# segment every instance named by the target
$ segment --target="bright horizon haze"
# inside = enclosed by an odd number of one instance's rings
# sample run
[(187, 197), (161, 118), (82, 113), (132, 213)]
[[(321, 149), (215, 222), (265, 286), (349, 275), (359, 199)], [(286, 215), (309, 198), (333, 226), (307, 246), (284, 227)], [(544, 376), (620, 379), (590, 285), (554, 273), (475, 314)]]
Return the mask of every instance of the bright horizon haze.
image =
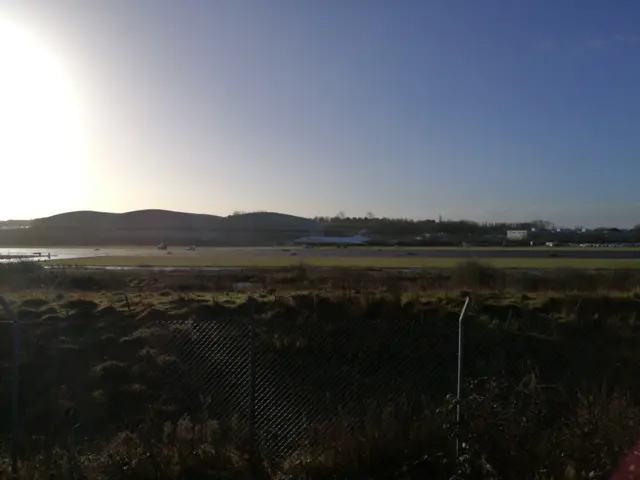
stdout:
[(144, 209), (163, 209), (225, 216), (235, 211), (267, 210), (309, 217), (343, 212), (355, 217), (372, 211), (376, 216), (511, 221), (543, 219), (567, 226), (632, 226), (640, 223), (640, 4), (629, 1), (574, 0), (556, 1), (446, 0), (415, 1), (351, 0), (257, 2), (250, 0), (128, 1), (6, 0), (0, 7), (0, 176), (0, 220), (36, 218), (76, 210), (120, 212)]

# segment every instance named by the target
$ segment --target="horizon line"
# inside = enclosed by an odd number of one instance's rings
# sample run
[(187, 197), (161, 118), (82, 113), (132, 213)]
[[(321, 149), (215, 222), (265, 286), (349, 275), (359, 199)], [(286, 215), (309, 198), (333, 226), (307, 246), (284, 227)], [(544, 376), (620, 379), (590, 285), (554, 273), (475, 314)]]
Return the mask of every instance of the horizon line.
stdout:
[[(342, 214), (324, 215), (304, 216), (274, 211), (262, 210), (245, 211), (237, 210), (227, 215), (221, 215), (210, 213), (202, 213), (156, 208), (148, 208), (119, 212), (114, 212), (95, 210), (76, 210), (59, 213), (46, 216), (27, 219), (12, 219), (0, 220), (0, 223), (15, 222), (30, 222), (54, 217), (64, 215), (80, 213), (116, 215), (124, 215), (143, 212), (162, 212), (189, 215), (207, 216), (219, 218), (227, 218), (235, 216), (261, 213), (268, 214), (283, 215), (314, 220), (322, 218), (334, 219), (338, 218), (351, 219), (358, 219), (408, 221), (419, 222), (454, 223), (459, 222), (474, 223), (480, 225), (516, 225), (538, 223), (544, 223), (552, 225), (552, 228), (585, 228), (581, 225), (570, 227), (559, 226), (553, 221), (541, 219), (510, 221), (503, 220), (497, 221), (480, 221), (463, 218), (458, 219), (446, 218), (429, 218), (380, 216), (374, 215), (369, 217), (369, 214), (359, 215), (351, 215)], [(601, 228), (619, 228), (621, 227), (607, 226), (603, 225), (598, 227), (586, 228), (590, 230)], [(632, 229), (635, 227), (627, 227), (627, 229)]]

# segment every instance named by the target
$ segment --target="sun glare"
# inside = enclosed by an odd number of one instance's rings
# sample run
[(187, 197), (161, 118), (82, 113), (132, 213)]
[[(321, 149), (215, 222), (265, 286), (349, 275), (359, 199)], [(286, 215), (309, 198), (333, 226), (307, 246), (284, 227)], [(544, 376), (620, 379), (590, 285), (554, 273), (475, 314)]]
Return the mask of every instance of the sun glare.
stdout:
[(72, 208), (79, 200), (83, 186), (83, 141), (81, 115), (77, 95), (62, 65), (44, 42), (27, 30), (0, 18), (0, 179), (0, 219), (24, 217), (30, 218)]

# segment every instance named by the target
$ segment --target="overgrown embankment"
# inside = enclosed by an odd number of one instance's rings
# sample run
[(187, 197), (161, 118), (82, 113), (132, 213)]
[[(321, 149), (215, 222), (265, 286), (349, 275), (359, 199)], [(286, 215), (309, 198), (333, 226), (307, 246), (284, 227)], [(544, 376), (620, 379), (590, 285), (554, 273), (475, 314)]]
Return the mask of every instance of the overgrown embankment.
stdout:
[[(603, 479), (640, 435), (640, 385), (634, 372), (640, 360), (640, 300), (634, 275), (558, 272), (545, 277), (503, 272), (473, 264), (447, 274), (385, 276), (374, 272), (317, 273), (301, 267), (268, 274), (252, 272), (212, 276), (68, 272), (46, 272), (30, 267), (0, 277), (21, 322), (20, 389), (20, 421), (24, 432), (20, 452), (22, 478), (40, 478), (51, 473), (65, 477), (85, 475), (89, 478), (255, 478), (260, 474), (278, 479), (303, 474), (314, 478), (449, 478), (457, 472), (464, 478), (557, 478), (568, 471)], [(457, 323), (464, 296), (470, 292), (473, 298), (465, 320), (461, 438), (464, 456), (456, 463), (454, 456)], [(1, 382), (0, 393), (0, 432), (10, 434), (10, 382)], [(12, 356), (10, 324), (0, 323), (5, 342), (0, 343), (1, 364), (9, 366)]]

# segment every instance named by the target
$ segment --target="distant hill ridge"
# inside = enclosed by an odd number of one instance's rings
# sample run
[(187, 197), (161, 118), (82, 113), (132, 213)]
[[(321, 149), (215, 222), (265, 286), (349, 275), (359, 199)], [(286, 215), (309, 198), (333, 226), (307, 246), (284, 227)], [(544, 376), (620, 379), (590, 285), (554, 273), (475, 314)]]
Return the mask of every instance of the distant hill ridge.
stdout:
[(155, 209), (134, 211), (123, 213), (114, 213), (91, 211), (79, 211), (64, 213), (32, 221), (32, 226), (36, 228), (78, 228), (101, 229), (164, 229), (205, 230), (225, 228), (238, 228), (254, 226), (315, 222), (314, 220), (273, 212), (260, 212), (237, 214), (224, 217), (206, 214), (198, 214)]

